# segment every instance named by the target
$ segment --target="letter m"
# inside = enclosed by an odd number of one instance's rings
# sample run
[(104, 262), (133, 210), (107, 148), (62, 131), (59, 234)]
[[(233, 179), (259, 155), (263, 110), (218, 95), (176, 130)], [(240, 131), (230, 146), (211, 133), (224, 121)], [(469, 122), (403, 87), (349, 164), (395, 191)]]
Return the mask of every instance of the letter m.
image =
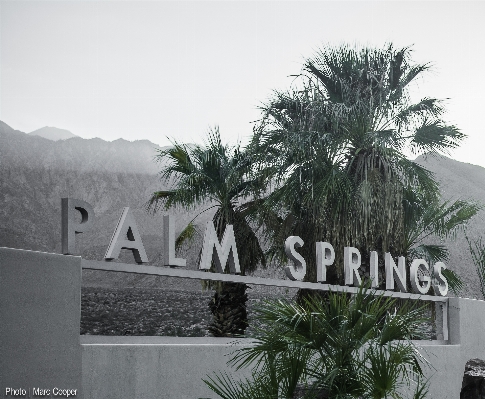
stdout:
[(223, 235), (221, 243), (219, 243), (215, 229), (212, 221), (208, 221), (206, 229), (203, 244), (201, 257), (199, 265), (199, 269), (208, 270), (211, 266), (211, 261), (214, 261), (217, 273), (224, 273), (224, 271), (227, 261), (229, 261), (229, 268), (231, 274), (241, 273), (233, 227), (232, 225), (227, 225)]

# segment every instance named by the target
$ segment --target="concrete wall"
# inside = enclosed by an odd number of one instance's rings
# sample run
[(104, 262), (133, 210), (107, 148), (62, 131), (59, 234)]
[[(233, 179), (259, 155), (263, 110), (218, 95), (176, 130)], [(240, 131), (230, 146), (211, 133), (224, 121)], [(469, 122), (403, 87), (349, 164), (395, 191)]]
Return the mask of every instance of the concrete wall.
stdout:
[[(5, 397), (5, 388), (62, 388), (77, 389), (77, 398), (96, 399), (113, 398), (148, 398), (178, 399), (217, 398), (201, 380), (214, 371), (228, 371), (236, 380), (249, 375), (249, 371), (235, 373), (225, 365), (234, 349), (250, 344), (250, 340), (241, 340), (238, 345), (231, 345), (235, 340), (209, 338), (79, 336), (80, 314), (81, 260), (76, 257), (0, 248), (0, 397)], [(485, 301), (451, 298), (448, 311), (449, 343), (418, 341), (421, 351), (433, 367), (426, 371), (431, 380), (430, 399), (458, 399), (465, 365), (470, 358), (485, 358)]]
[[(215, 394), (205, 386), (201, 379), (215, 371), (229, 371), (234, 378), (238, 379), (250, 375), (247, 371), (243, 374), (227, 367), (228, 354), (237, 348), (250, 344), (250, 340), (240, 340), (237, 346), (229, 345), (233, 340), (198, 338), (146, 337), (106, 337), (86, 336), (81, 339), (83, 350), (83, 381), (86, 398), (115, 398), (119, 397), (176, 399), (217, 398)], [(431, 365), (425, 371), (430, 380), (430, 399), (452, 399), (459, 398), (465, 364), (469, 359), (476, 358), (485, 359), (485, 301), (451, 298), (449, 305), (450, 344), (444, 344), (437, 341), (415, 341), (421, 352)]]
[(0, 397), (6, 397), (6, 388), (25, 389), (39, 388), (52, 390), (56, 388), (77, 390), (77, 398), (81, 397), (82, 382), (81, 367), (81, 348), (79, 340), (80, 322), (81, 257), (76, 257), (5, 248), (0, 248)]
[[(157, 399), (183, 399), (214, 398), (218, 397), (201, 380), (214, 371), (228, 370), (226, 364), (231, 353), (242, 345), (233, 345), (234, 339), (214, 338), (137, 337), (114, 337), (82, 336), (83, 382), (85, 398), (108, 399), (130, 398)], [(251, 375), (248, 370), (237, 374), (237, 378)]]
[(426, 371), (431, 383), (430, 388), (431, 398), (448, 399), (459, 398), (465, 365), (468, 360), (475, 358), (485, 359), (485, 301), (457, 298), (449, 298), (449, 305), (448, 319), (449, 327), (449, 345), (441, 345), (423, 344), (423, 340), (418, 343), (422, 348), (422, 353), (428, 360), (433, 367)]

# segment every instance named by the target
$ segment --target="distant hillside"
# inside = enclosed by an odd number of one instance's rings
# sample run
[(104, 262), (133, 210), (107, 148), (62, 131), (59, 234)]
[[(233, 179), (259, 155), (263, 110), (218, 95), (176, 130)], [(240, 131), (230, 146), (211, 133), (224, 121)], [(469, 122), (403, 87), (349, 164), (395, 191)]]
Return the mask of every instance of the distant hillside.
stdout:
[(121, 139), (110, 142), (97, 138), (93, 139), (83, 139), (79, 137), (74, 137), (67, 140), (54, 141), (35, 135), (30, 135), (13, 129), (5, 123), (0, 122), (0, 165), (35, 168), (70, 170), (80, 172), (98, 171), (132, 173), (157, 174), (160, 167), (152, 160), (161, 147), (147, 140), (142, 140), (131, 142)]
[(67, 130), (61, 129), (54, 127), (46, 127), (48, 126), (38, 129), (32, 132), (28, 133), (30, 135), (39, 136), (53, 141), (64, 140), (71, 138), (80, 137), (74, 134)]
[[(97, 145), (93, 146), (93, 140), (73, 138), (61, 143), (16, 131), (4, 124), (0, 125), (0, 246), (5, 246), (60, 253), (60, 202), (62, 197), (78, 198), (87, 201), (93, 206), (96, 215), (94, 232), (80, 237), (81, 248), (94, 256), (93, 247), (107, 247), (116, 224), (123, 208), (128, 206), (133, 210), (142, 235), (159, 237), (163, 210), (155, 215), (146, 213), (145, 205), (153, 191), (168, 188), (166, 182), (160, 180), (157, 174), (159, 166), (153, 161), (156, 145), (146, 140), (133, 143), (123, 140), (111, 142), (95, 139)], [(197, 210), (190, 212), (179, 210), (170, 210), (176, 217), (176, 228), (183, 228)], [(45, 156), (46, 151), (52, 155), (60, 153), (62, 149), (71, 152), (72, 156), (65, 156), (61, 159)], [(130, 160), (125, 159), (127, 153), (133, 154)], [(99, 260), (104, 252), (98, 254)], [(211, 217), (210, 214), (203, 221)]]
[[(123, 207), (128, 206), (132, 208), (151, 264), (161, 265), (162, 219), (163, 211), (156, 215), (147, 214), (145, 204), (153, 191), (168, 188), (167, 183), (160, 180), (157, 174), (160, 167), (152, 159), (159, 147), (147, 140), (132, 142), (121, 140), (109, 142), (99, 139), (88, 140), (76, 137), (65, 140), (54, 141), (15, 130), (0, 121), (0, 246), (61, 253), (60, 214), (61, 197), (81, 198), (93, 205), (96, 216), (93, 232), (80, 235), (78, 240), (82, 256), (88, 259), (102, 260)], [(485, 168), (460, 162), (447, 158), (419, 157), (416, 161), (434, 173), (441, 185), (444, 199), (470, 199), (485, 204)], [(466, 284), (463, 297), (480, 297), (478, 278), (463, 236), (459, 234), (456, 241), (447, 240), (451, 256), (448, 266), (462, 277)], [(84, 271), (83, 284), (107, 286), (159, 286), (165, 279), (90, 271)], [(485, 235), (485, 210), (468, 225), (468, 236), (474, 239)], [(169, 211), (176, 219), (176, 231), (180, 231), (198, 212), (196, 208), (189, 212), (179, 209)], [(201, 245), (199, 236), (195, 243), (182, 250), (182, 255), (188, 259), (188, 268), (197, 268), (196, 261)], [(176, 279), (171, 279), (169, 285), (199, 289), (199, 283)], [(207, 212), (197, 219), (201, 230), (212, 214)], [(261, 272), (265, 275), (282, 277), (281, 270), (270, 270)], [(121, 261), (133, 263), (133, 258), (129, 252), (120, 257)]]
[[(61, 197), (81, 198), (93, 205), (96, 216), (94, 228), (91, 233), (78, 236), (79, 248), (84, 258), (102, 260), (123, 208), (127, 206), (133, 210), (151, 264), (161, 264), (161, 233), (163, 212), (153, 215), (146, 212), (145, 205), (153, 191), (167, 188), (166, 182), (160, 181), (158, 174), (160, 166), (152, 159), (160, 147), (146, 140), (133, 142), (122, 140), (109, 142), (99, 139), (88, 140), (76, 137), (63, 141), (53, 141), (39, 136), (26, 134), (0, 122), (0, 246), (56, 253), (61, 253)], [(122, 285), (131, 285), (134, 279), (128, 276), (87, 271), (85, 275), (85, 281), (108, 286), (113, 279)], [(196, 213), (172, 209), (169, 213), (176, 217), (176, 230), (180, 231)], [(195, 265), (198, 250), (182, 250), (191, 265)], [(123, 261), (133, 263), (133, 258), (129, 252), (120, 256)], [(212, 216), (209, 212), (199, 219), (201, 224)]]

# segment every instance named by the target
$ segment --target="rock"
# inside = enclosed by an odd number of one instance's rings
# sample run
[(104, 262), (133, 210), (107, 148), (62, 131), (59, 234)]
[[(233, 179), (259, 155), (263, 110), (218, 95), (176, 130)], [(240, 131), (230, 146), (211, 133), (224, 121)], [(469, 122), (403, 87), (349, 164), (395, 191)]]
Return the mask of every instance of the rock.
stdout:
[[(291, 399), (302, 399), (312, 391), (311, 388), (298, 384), (294, 392), (293, 398)], [(312, 393), (316, 396), (312, 396), (316, 399), (327, 399), (328, 397), (328, 392), (324, 389), (318, 389)]]
[(460, 399), (485, 399), (485, 361), (478, 359), (471, 359), (466, 363), (461, 392), (460, 395)]

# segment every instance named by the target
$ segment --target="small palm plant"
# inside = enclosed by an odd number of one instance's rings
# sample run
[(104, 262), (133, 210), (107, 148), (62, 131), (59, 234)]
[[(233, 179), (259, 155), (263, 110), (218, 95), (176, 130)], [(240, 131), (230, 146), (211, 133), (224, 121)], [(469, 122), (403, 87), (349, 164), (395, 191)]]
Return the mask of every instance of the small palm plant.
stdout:
[(283, 300), (264, 301), (256, 310), (257, 320), (262, 323), (257, 329), (255, 344), (237, 351), (229, 363), (237, 369), (253, 367), (252, 378), (237, 382), (226, 373), (219, 373), (208, 377), (204, 382), (223, 399), (340, 398), (404, 398), (408, 392), (413, 398), (423, 398), (427, 390), (422, 365), (427, 363), (410, 340), (422, 338), (424, 334), (425, 310), (409, 304), (398, 304), (395, 299), (375, 295), (362, 287), (354, 297), (343, 293), (330, 293), (327, 299), (323, 301), (316, 296), (310, 297), (303, 306), (296, 303)]

